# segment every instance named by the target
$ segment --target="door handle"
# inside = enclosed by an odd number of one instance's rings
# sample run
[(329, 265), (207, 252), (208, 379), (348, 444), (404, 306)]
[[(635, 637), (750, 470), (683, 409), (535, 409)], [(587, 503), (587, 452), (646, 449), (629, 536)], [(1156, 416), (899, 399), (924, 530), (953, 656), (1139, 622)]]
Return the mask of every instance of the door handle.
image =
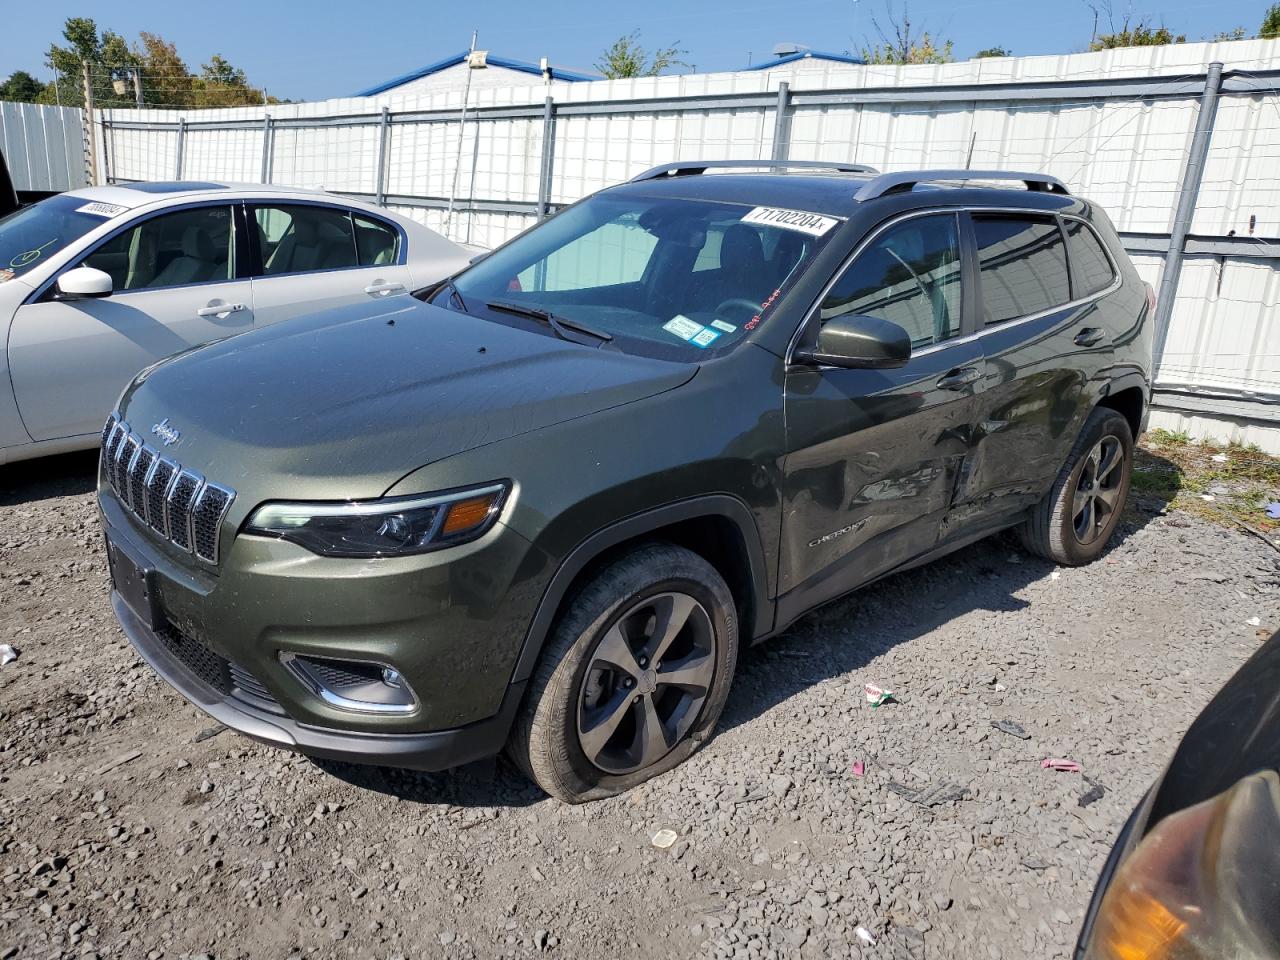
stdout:
[(196, 315), (200, 317), (207, 317), (211, 316), (222, 317), (235, 313), (241, 312), (247, 309), (245, 304), (241, 303), (225, 303), (223, 304), (212, 304), (196, 309)]
[(1105, 336), (1105, 332), (1101, 328), (1091, 327), (1087, 327), (1080, 330), (1074, 337), (1074, 343), (1080, 346), (1089, 347), (1095, 345), (1103, 340)]
[(394, 282), (377, 282), (364, 288), (364, 293), (375, 296), (386, 296), (396, 292), (400, 292), (406, 289), (404, 283)]
[(981, 378), (982, 374), (976, 367), (960, 367), (952, 370), (938, 380), (936, 386), (941, 389), (950, 390), (959, 390), (975, 382)]

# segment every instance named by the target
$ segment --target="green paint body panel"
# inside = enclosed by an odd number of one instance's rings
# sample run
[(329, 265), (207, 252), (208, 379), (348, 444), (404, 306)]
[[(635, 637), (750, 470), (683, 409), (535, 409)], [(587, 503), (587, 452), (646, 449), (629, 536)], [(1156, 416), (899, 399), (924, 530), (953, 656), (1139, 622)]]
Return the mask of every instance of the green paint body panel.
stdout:
[[(883, 576), (1018, 521), (1049, 487), (1090, 408), (1121, 389), (1137, 389), (1141, 411), (1149, 398), (1151, 333), (1145, 291), (1104, 216), (1077, 198), (989, 189), (922, 190), (841, 207), (831, 198), (852, 186), (841, 178), (703, 176), (661, 184), (664, 192), (786, 205), (762, 190), (782, 180), (794, 207), (830, 211), (846, 218), (806, 270), (737, 349), (702, 364), (665, 361), (585, 346), (404, 298), (291, 321), (197, 350), (143, 372), (121, 397), (119, 414), (142, 434), (166, 418), (182, 438), (163, 453), (237, 493), (222, 525), (220, 563), (204, 564), (161, 539), (121, 507), (105, 477), (98, 492), (108, 534), (152, 571), (160, 604), (168, 621), (255, 676), (288, 716), (239, 718), (168, 676), (187, 695), (253, 737), (312, 753), (435, 769), (498, 747), (568, 582), (595, 556), (624, 540), (701, 516), (718, 517), (736, 533), (732, 549), (744, 555), (748, 640), (770, 635), (815, 606)], [(784, 360), (822, 290), (863, 239), (886, 220), (918, 210), (997, 208), (1075, 215), (1093, 221), (1115, 260), (1120, 282), (1107, 295), (1026, 321), (981, 329), (974, 310), (972, 252), (965, 246), (964, 335), (889, 371), (818, 368)], [(498, 523), (473, 543), (415, 556), (367, 560), (334, 559), (241, 530), (254, 508), (270, 500), (361, 500), (448, 490), (497, 480), (512, 484)], [(398, 669), (421, 701), (411, 716), (360, 715), (328, 704), (303, 687), (281, 663), (281, 653), (375, 661)], [(935, 385), (950, 369), (978, 365), (984, 376), (970, 389), (950, 392)], [(162, 674), (173, 666), (135, 622), (125, 628)], [(1086, 324), (1109, 331), (1104, 345), (1084, 351), (1071, 338)]]

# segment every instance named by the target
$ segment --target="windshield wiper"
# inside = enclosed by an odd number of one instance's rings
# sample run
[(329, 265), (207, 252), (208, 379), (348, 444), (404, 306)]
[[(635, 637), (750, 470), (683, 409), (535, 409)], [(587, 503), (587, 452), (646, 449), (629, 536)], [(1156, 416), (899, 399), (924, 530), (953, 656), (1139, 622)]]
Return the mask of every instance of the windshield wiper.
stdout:
[(545, 323), (561, 338), (573, 342), (582, 342), (566, 334), (566, 330), (588, 336), (603, 344), (613, 340), (613, 336), (606, 332), (597, 330), (578, 321), (563, 317), (541, 307), (498, 300), (486, 302), (489, 308), (495, 310), (532, 318)]

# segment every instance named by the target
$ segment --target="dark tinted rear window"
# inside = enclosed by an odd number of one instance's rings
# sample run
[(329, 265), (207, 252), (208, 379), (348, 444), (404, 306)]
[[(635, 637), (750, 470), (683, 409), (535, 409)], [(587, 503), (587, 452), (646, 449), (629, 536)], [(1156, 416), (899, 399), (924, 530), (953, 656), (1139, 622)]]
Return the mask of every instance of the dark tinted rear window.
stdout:
[(982, 297), (986, 323), (997, 323), (1041, 312), (1066, 303), (1071, 299), (1065, 248), (1056, 221), (1046, 218), (998, 215), (975, 215), (973, 219), (980, 264)]
[(1114, 279), (1114, 271), (1100, 240), (1091, 228), (1081, 221), (1065, 220), (1065, 225), (1075, 298), (1090, 296), (1111, 285)]

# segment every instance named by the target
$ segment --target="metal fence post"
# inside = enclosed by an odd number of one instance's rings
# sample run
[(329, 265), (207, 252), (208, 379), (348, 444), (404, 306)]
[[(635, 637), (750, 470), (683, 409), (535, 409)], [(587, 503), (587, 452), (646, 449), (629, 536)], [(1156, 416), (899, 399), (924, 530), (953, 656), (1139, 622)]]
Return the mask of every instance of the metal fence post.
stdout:
[(264, 116), (263, 137), (261, 169), (261, 182), (265, 184), (270, 183), (272, 152), (272, 119), (269, 114)]
[(537, 220), (545, 219), (549, 211), (552, 180), (552, 170), (554, 158), (555, 114), (554, 99), (548, 95), (544, 102), (542, 142), (537, 210)]
[(179, 118), (178, 123), (174, 179), (178, 181), (182, 181), (183, 169), (183, 159), (185, 143), (186, 127), (186, 122), (185, 118)]
[(775, 109), (775, 123), (773, 131), (772, 160), (784, 160), (788, 158), (789, 146), (789, 105), (790, 97), (789, 82), (781, 81), (778, 87), (777, 101)]
[(1181, 185), (1158, 295), (1155, 315), (1154, 364), (1157, 374), (1162, 363), (1184, 255), (1184, 249), (1197, 203), (1216, 114), (1222, 79), (1223, 63), (1213, 61), (1208, 67), (1192, 142)]
[(377, 205), (386, 206), (386, 179), (387, 173), (390, 120), (389, 108), (385, 104), (381, 109), (378, 144), (375, 195)]

